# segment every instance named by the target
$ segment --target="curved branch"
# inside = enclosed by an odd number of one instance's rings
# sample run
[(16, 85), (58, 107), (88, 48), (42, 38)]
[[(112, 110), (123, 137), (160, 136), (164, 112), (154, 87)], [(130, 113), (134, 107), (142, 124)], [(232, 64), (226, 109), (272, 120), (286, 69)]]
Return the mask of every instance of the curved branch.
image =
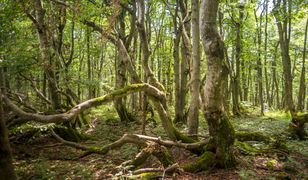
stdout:
[(82, 150), (87, 151), (90, 153), (93, 153), (105, 155), (106, 154), (111, 150), (121, 147), (125, 144), (129, 143), (136, 144), (143, 147), (147, 146), (147, 143), (138, 139), (135, 138), (129, 134), (125, 134), (118, 140), (101, 148), (96, 147), (92, 147), (86, 146), (73, 142), (65, 140), (58, 135), (51, 129), (51, 132), (54, 137), (59, 141), (64, 144), (74, 148)]
[(207, 141), (202, 141), (195, 143), (186, 143), (178, 142), (167, 140), (163, 140), (157, 137), (154, 137), (136, 134), (124, 134), (121, 138), (114, 142), (104, 146), (102, 148), (85, 146), (78, 143), (73, 142), (65, 140), (59, 136), (51, 129), (51, 132), (54, 137), (59, 141), (64, 144), (74, 148), (79, 149), (86, 151), (90, 152), (88, 153), (106, 154), (111, 150), (118, 148), (119, 148), (125, 144), (130, 143), (143, 147), (147, 146), (154, 142), (165, 147), (173, 147), (173, 146), (189, 150), (197, 149), (203, 146), (209, 142)]
[(25, 112), (13, 103), (9, 98), (5, 96), (3, 97), (4, 101), (11, 109), (13, 111), (24, 121), (35, 121), (45, 123), (58, 123), (68, 121), (72, 119), (82, 112), (93, 107), (96, 107), (112, 101), (116, 98), (123, 97), (133, 93), (141, 91), (145, 91), (158, 99), (164, 98), (164, 94), (161, 92), (156, 88), (148, 84), (144, 83), (145, 84), (133, 84), (103, 96), (91, 99), (83, 102), (77, 105), (67, 112), (66, 113), (50, 115), (43, 115)]

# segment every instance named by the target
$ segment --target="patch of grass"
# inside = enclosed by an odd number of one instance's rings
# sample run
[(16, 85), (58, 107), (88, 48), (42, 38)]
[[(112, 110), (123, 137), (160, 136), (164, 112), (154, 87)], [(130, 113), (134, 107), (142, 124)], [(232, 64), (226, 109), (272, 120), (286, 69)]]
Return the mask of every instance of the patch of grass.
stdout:
[(265, 113), (265, 117), (273, 118), (279, 120), (290, 121), (291, 117), (290, 113), (286, 113), (285, 111), (270, 111)]

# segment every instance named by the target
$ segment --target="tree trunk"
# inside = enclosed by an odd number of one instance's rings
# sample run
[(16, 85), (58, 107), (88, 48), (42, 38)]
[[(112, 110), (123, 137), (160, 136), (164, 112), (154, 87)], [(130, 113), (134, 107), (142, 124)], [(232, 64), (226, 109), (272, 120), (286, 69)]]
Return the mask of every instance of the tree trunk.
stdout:
[(298, 96), (298, 102), (297, 109), (298, 111), (302, 111), (304, 110), (305, 102), (306, 87), (305, 80), (306, 71), (305, 70), (305, 60), (306, 50), (307, 36), (308, 20), (307, 18), (306, 23), (305, 33), (304, 44), (304, 49), (303, 54), (302, 67), (300, 80), (300, 84)]
[(90, 45), (90, 38), (91, 36), (90, 29), (91, 28), (87, 27), (86, 34), (86, 38), (87, 54), (87, 73), (88, 83), (91, 83), (89, 84), (88, 85), (88, 99), (90, 99), (95, 96), (92, 95), (92, 90), (93, 88), (91, 74), (92, 76), (92, 67), (91, 62)]
[[(276, 5), (276, 2), (274, 2), (275, 6), (273, 10), (274, 15), (277, 22), (281, 52), (283, 69), (284, 79), (284, 89), (285, 99), (284, 99), (287, 110), (291, 113), (292, 120), (290, 124), (291, 133), (298, 136), (300, 139), (304, 139), (305, 133), (301, 133), (305, 131), (304, 127), (297, 117), (296, 112), (293, 101), (292, 75), (291, 72), (291, 62), (289, 52), (289, 47), (291, 28), (291, 1), (283, 0), (282, 6), (280, 0), (278, 0)], [(284, 12), (284, 16), (281, 16), (280, 12)], [(287, 5), (289, 6), (288, 9), (288, 13), (287, 10)], [(284, 19), (280, 18), (283, 17)]]
[(241, 8), (240, 9), (239, 22), (235, 22), (236, 32), (235, 58), (236, 60), (235, 71), (235, 75), (233, 83), (233, 97), (234, 101), (233, 108), (233, 114), (236, 115), (240, 115), (240, 110), (239, 105), (240, 99), (242, 100), (241, 90), (240, 86), (240, 82), (241, 76), (240, 78), (241, 72), (240, 66), (241, 62), (241, 30), (242, 24), (241, 22), (243, 18), (243, 12)]
[[(52, 44), (51, 46), (50, 34), (48, 34), (47, 26), (45, 22), (45, 18), (46, 18), (41, 0), (36, 0), (35, 5), (36, 16), (36, 20), (33, 20), (33, 22), (36, 26), (38, 33), (40, 44), (40, 48), (41, 58), (43, 62), (43, 68), (47, 78), (48, 82), (48, 87), (49, 93), (51, 97), (52, 103), (54, 109), (60, 109), (61, 105), (61, 99), (60, 94), (58, 91), (58, 86), (56, 76), (54, 71), (55, 69), (55, 63), (53, 57), (51, 53)], [(28, 14), (28, 16), (32, 16), (30, 15)]]
[(255, 15), (256, 25), (257, 33), (257, 37), (256, 44), (258, 53), (257, 62), (257, 67), (258, 85), (258, 101), (260, 105), (261, 115), (264, 115), (264, 109), (263, 92), (263, 88), (262, 69), (261, 52), (261, 32), (262, 18), (262, 14), (261, 12), (259, 23), (258, 21), (257, 12), (256, 12), (257, 10), (254, 11)]
[(231, 148), (234, 143), (234, 131), (233, 127), (224, 113), (222, 108), (223, 102), (222, 98), (223, 94), (221, 83), (222, 83), (222, 70), (224, 55), (224, 44), (219, 35), (217, 30), (216, 21), (217, 13), (219, 2), (215, 0), (203, 0), (201, 4), (200, 17), (200, 27), (201, 37), (207, 61), (207, 74), (205, 87), (203, 99), (204, 105), (205, 117), (209, 126), (209, 132), (215, 147), (216, 159), (217, 165), (223, 167), (230, 167), (235, 165), (235, 159), (233, 154)]
[[(274, 57), (272, 63), (272, 75), (273, 83), (272, 87), (273, 86), (272, 90), (273, 90), (275, 86), (276, 104), (276, 108), (279, 109), (280, 107), (279, 92), (279, 84), (276, 76), (277, 76), (276, 70), (277, 68), (276, 63), (277, 55), (277, 51), (279, 43), (277, 43), (277, 45), (275, 47)], [(272, 95), (273, 100), (274, 102), (274, 95)]]
[(173, 56), (174, 60), (174, 83), (175, 101), (175, 116), (174, 121), (177, 122), (181, 119), (183, 118), (183, 110), (181, 110), (181, 104), (180, 81), (180, 58), (179, 54), (180, 40), (181, 36), (180, 35), (180, 31), (178, 27), (177, 18), (178, 14), (179, 4), (178, 0), (177, 1), (177, 5), (175, 10), (175, 14), (173, 18), (174, 30), (175, 33), (174, 44)]
[(267, 31), (268, 21), (268, 1), (266, 1), (265, 4), (265, 25), (264, 34), (265, 38), (264, 43), (264, 71), (265, 81), (266, 97), (266, 102), (268, 103), (268, 107), (271, 107), (272, 105), (270, 99), (270, 88), (269, 81), (268, 77), (269, 78), (267, 70), (267, 49), (268, 35)]
[(188, 120), (188, 134), (198, 134), (199, 116), (199, 99), (200, 93), (199, 95), (200, 83), (200, 41), (199, 20), (199, 0), (192, 0), (192, 42), (193, 40), (192, 47), (192, 67), (191, 88), (191, 100), (189, 109)]
[[(125, 64), (123, 60), (125, 55), (123, 53), (120, 49), (119, 47), (118, 50), (118, 56), (116, 66), (116, 83), (115, 85), (116, 89), (119, 89), (124, 87), (127, 81), (126, 75), (126, 71)], [(125, 98), (117, 98), (114, 102), (117, 113), (119, 116), (121, 121), (124, 122), (128, 122), (133, 121), (133, 118), (127, 109), (126, 104)], [(125, 17), (125, 13), (123, 9), (118, 19), (119, 29), (119, 37), (124, 43), (127, 50), (130, 43), (127, 42), (126, 44), (125, 39), (125, 21), (124, 23)]]
[(284, 88), (285, 94), (285, 103), (287, 107), (287, 110), (291, 112), (292, 116), (293, 116), (295, 112), (293, 100), (293, 94), (291, 68), (291, 62), (289, 52), (289, 38), (287, 26), (288, 26), (287, 18), (281, 20), (277, 11), (277, 8), (282, 8), (283, 11), (286, 12), (286, 0), (283, 0), (283, 5), (284, 6), (280, 7), (280, 0), (278, 0), (274, 12), (275, 17), (277, 21), (277, 25), (279, 34), (279, 38), (281, 51), (282, 60), (283, 70), (285, 85), (285, 90)]
[(4, 79), (2, 67), (0, 65), (0, 175), (1, 179), (9, 180), (13, 180), (17, 179), (12, 162), (12, 156), (8, 135), (7, 129), (5, 124), (3, 106), (2, 94), (4, 90)]
[[(189, 48), (190, 44), (189, 34), (190, 30), (190, 25), (189, 21), (184, 21), (184, 19), (182, 23), (181, 21), (181, 25), (183, 22), (182, 28), (180, 24), (179, 28), (181, 29), (182, 42), (181, 40), (181, 52), (180, 73), (180, 93), (179, 98), (180, 96), (179, 110), (181, 113), (176, 120), (176, 122), (184, 123), (188, 120), (185, 114), (186, 99), (187, 89), (187, 80), (189, 72), (189, 67), (188, 65), (191, 57), (191, 53)], [(188, 14), (187, 0), (180, 0), (179, 3), (181, 13), (182, 17), (186, 17)]]

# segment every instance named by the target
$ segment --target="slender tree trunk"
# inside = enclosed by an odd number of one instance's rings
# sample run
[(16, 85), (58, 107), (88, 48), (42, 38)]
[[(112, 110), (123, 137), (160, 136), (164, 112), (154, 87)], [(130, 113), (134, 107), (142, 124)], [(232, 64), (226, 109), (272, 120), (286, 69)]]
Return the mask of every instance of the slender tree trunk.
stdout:
[(243, 10), (244, 6), (240, 5), (239, 6), (239, 17), (237, 22), (233, 16), (232, 14), (232, 19), (235, 26), (236, 33), (235, 48), (235, 75), (233, 78), (232, 98), (233, 100), (233, 114), (236, 115), (240, 115), (240, 108), (239, 104), (240, 100), (243, 100), (243, 96), (242, 94), (243, 90), (241, 90), (240, 84), (241, 74), (241, 70), (240, 66), (244, 63), (241, 63), (241, 32), (242, 28)]
[(191, 100), (189, 109), (188, 120), (188, 134), (198, 134), (199, 116), (199, 99), (200, 93), (199, 95), (200, 83), (200, 41), (199, 20), (199, 0), (192, 0), (192, 53), (192, 62), (193, 66), (192, 67), (191, 88)]
[(265, 82), (266, 96), (266, 100), (268, 104), (269, 107), (273, 106), (272, 105), (270, 99), (270, 91), (269, 78), (268, 80), (269, 76), (267, 70), (267, 49), (268, 35), (267, 31), (268, 21), (268, 1), (266, 1), (265, 4), (265, 25), (264, 34), (265, 38), (264, 43), (264, 70)]
[(201, 37), (207, 61), (207, 74), (205, 87), (203, 99), (204, 105), (205, 117), (209, 126), (209, 131), (215, 146), (216, 150), (216, 160), (218, 166), (225, 167), (230, 167), (235, 165), (235, 159), (233, 154), (231, 148), (234, 142), (234, 130), (231, 124), (228, 119), (225, 115), (222, 108), (223, 104), (223, 99), (222, 101), (223, 93), (223, 87), (221, 86), (222, 80), (222, 70), (224, 55), (224, 44), (219, 35), (216, 24), (216, 20), (219, 2), (215, 0), (203, 0), (201, 4), (200, 13), (200, 27)]
[(7, 129), (5, 123), (3, 107), (2, 93), (4, 92), (4, 78), (3, 73), (4, 73), (2, 68), (0, 65), (0, 175), (1, 179), (9, 180), (13, 180), (17, 179), (17, 177), (14, 170), (12, 156), (8, 135)]
[(174, 120), (175, 122), (179, 122), (182, 118), (183, 120), (183, 111), (181, 108), (181, 104), (180, 81), (180, 54), (179, 56), (180, 38), (181, 38), (180, 31), (178, 28), (177, 18), (178, 14), (179, 4), (178, 0), (177, 1), (177, 6), (176, 4), (175, 14), (173, 18), (174, 30), (175, 33), (173, 53), (174, 63), (174, 80), (175, 104), (175, 116)]
[[(277, 67), (276, 65), (277, 55), (277, 51), (279, 43), (277, 43), (276, 47), (275, 45), (274, 57), (272, 63), (272, 71), (273, 87), (274, 87), (275, 87), (276, 94), (275, 92), (276, 98), (276, 108), (279, 109), (280, 107), (279, 92), (279, 85), (276, 75), (277, 77), (277, 73), (276, 71)], [(274, 98), (273, 94), (272, 97), (273, 98)], [(273, 89), (275, 89), (273, 88), (271, 88)]]
[(305, 64), (306, 50), (307, 36), (308, 20), (307, 18), (306, 23), (305, 33), (304, 44), (304, 49), (303, 54), (302, 67), (300, 80), (300, 84), (298, 96), (298, 102), (297, 109), (298, 111), (302, 111), (304, 109), (305, 103), (306, 86), (305, 81), (306, 72), (305, 69)]
[(256, 26), (257, 32), (257, 38), (256, 43), (258, 54), (257, 61), (257, 65), (258, 83), (258, 95), (259, 101), (258, 101), (260, 105), (261, 115), (264, 115), (264, 108), (263, 91), (263, 86), (262, 69), (261, 52), (261, 33), (262, 17), (262, 13), (261, 13), (259, 21), (258, 20), (257, 13), (255, 9), (254, 13), (255, 13)]
[[(180, 105), (179, 109), (182, 113), (178, 120), (177, 118), (176, 120), (178, 122), (184, 123), (188, 120), (187, 119), (185, 112), (186, 101), (187, 89), (187, 82), (189, 71), (189, 67), (188, 65), (191, 58), (191, 53), (189, 48), (190, 44), (189, 38), (190, 34), (190, 24), (188, 20), (187, 22), (183, 22), (183, 27), (178, 27), (182, 29), (181, 34), (182, 38), (181, 45), (181, 52), (180, 73), (180, 96), (179, 94), (180, 100)], [(186, 17), (188, 14), (187, 0), (180, 0), (179, 2), (181, 14), (182, 14), (182, 17)]]
[(92, 88), (93, 90), (91, 75), (92, 75), (91, 71), (92, 72), (91, 60), (90, 45), (90, 35), (91, 37), (90, 29), (91, 28), (87, 27), (86, 38), (87, 55), (87, 74), (88, 82), (91, 84), (88, 84), (88, 99), (91, 99), (93, 97), (92, 92)]

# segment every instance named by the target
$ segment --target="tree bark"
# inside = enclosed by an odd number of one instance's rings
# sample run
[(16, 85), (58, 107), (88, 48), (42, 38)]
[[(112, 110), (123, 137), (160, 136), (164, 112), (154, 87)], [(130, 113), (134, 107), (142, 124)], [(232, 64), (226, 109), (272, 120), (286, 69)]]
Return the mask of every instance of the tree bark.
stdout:
[[(125, 55), (120, 49), (118, 46), (118, 56), (116, 66), (116, 82), (115, 86), (117, 90), (124, 87), (127, 81), (126, 73), (125, 64), (123, 59)], [(115, 107), (121, 121), (124, 122), (129, 122), (134, 120), (132, 116), (128, 111), (126, 104), (126, 102), (124, 98), (116, 98), (116, 99), (114, 103)], [(125, 21), (124, 23), (125, 17), (125, 10), (122, 10), (122, 11), (117, 19), (118, 19), (119, 33), (119, 37), (124, 43), (125, 48), (128, 49), (130, 42), (126, 42), (125, 33)]]
[(291, 62), (289, 52), (289, 44), (290, 38), (289, 40), (290, 34), (289, 36), (290, 31), (288, 31), (288, 25), (289, 27), (287, 19), (289, 18), (281, 19), (278, 10), (280, 7), (282, 11), (286, 13), (286, 0), (283, 0), (283, 4), (281, 8), (281, 2), (282, 1), (278, 0), (273, 12), (277, 22), (278, 31), (279, 33), (279, 37), (281, 52), (283, 69), (285, 89), (284, 88), (285, 94), (285, 104), (288, 111), (290, 111), (292, 117), (295, 113), (294, 105), (293, 101), (293, 97), (291, 67)]
[(305, 102), (306, 87), (305, 80), (306, 71), (305, 68), (305, 64), (306, 50), (307, 36), (308, 22), (308, 18), (306, 21), (305, 35), (304, 42), (303, 58), (302, 63), (302, 67), (300, 80), (300, 84), (298, 96), (298, 102), (297, 109), (298, 111), (302, 111), (304, 110)]
[(199, 94), (200, 84), (200, 40), (199, 19), (199, 0), (192, 0), (191, 4), (192, 6), (192, 67), (191, 88), (191, 100), (189, 109), (188, 120), (188, 134), (198, 134), (199, 116), (199, 100), (200, 92)]
[(262, 69), (261, 52), (261, 39), (262, 31), (261, 33), (262, 17), (263, 16), (262, 14), (263, 12), (261, 13), (259, 21), (258, 20), (257, 14), (257, 10), (254, 11), (256, 23), (257, 38), (256, 43), (258, 54), (257, 61), (257, 65), (258, 83), (258, 95), (259, 101), (258, 101), (260, 105), (261, 115), (264, 115), (264, 108), (263, 91), (263, 82)]
[[(273, 78), (272, 87), (273, 85), (272, 90), (274, 92), (274, 87), (275, 87), (276, 103), (276, 108), (278, 109), (280, 108), (279, 91), (279, 85), (276, 75), (277, 77), (277, 73), (276, 71), (277, 67), (276, 63), (277, 57), (277, 51), (279, 43), (277, 43), (276, 47), (275, 45), (274, 57), (272, 63), (272, 77), (273, 75), (272, 80)], [(274, 103), (274, 94), (273, 92), (272, 95), (272, 100)]]
[(267, 53), (268, 37), (267, 29), (268, 25), (268, 1), (266, 1), (265, 4), (265, 25), (264, 34), (265, 38), (264, 43), (264, 74), (265, 78), (266, 100), (268, 104), (269, 109), (272, 105), (271, 101), (270, 100), (270, 91), (269, 78), (267, 70)]
[(48, 88), (51, 98), (53, 107), (55, 110), (60, 109), (61, 105), (61, 97), (59, 92), (58, 91), (58, 86), (56, 76), (54, 71), (55, 69), (55, 64), (52, 53), (51, 52), (52, 47), (50, 37), (49, 39), (50, 34), (48, 34), (47, 26), (45, 21), (46, 15), (45, 16), (45, 11), (43, 8), (42, 1), (40, 0), (36, 0), (35, 2), (35, 6), (34, 8), (36, 12), (36, 17), (33, 17), (31, 14), (27, 13), (28, 17), (31, 19), (35, 26), (36, 26), (40, 43), (40, 48), (41, 58), (43, 62), (43, 68), (47, 78), (48, 82)]
[[(236, 61), (235, 70), (235, 76), (233, 80), (233, 86), (232, 90), (233, 96), (233, 114), (236, 115), (240, 115), (240, 110), (239, 103), (241, 98), (242, 101), (241, 89), (240, 87), (241, 71), (240, 67), (241, 63), (241, 34), (242, 26), (243, 12), (243, 8), (240, 4), (239, 11), (239, 18), (238, 22), (234, 20), (233, 20), (235, 25), (236, 31), (235, 57)], [(233, 16), (232, 19), (234, 19)]]
[(216, 159), (217, 165), (223, 167), (230, 167), (235, 165), (235, 159), (231, 149), (234, 143), (234, 131), (233, 127), (224, 113), (222, 107), (223, 103), (222, 96), (223, 98), (223, 93), (221, 84), (222, 80), (222, 68), (224, 56), (224, 44), (219, 35), (217, 30), (216, 21), (217, 14), (219, 2), (215, 0), (203, 0), (201, 4), (200, 15), (200, 27), (201, 37), (203, 45), (207, 60), (207, 74), (205, 87), (203, 99), (204, 105), (205, 117), (209, 126), (209, 132), (215, 147)]
[(178, 122), (179, 120), (183, 118), (183, 111), (181, 108), (181, 94), (180, 89), (181, 85), (180, 80), (180, 58), (179, 51), (180, 47), (181, 33), (180, 28), (178, 24), (177, 20), (179, 5), (179, 0), (176, 0), (176, 5), (175, 12), (173, 18), (173, 24), (175, 36), (173, 40), (174, 46), (173, 50), (174, 66), (173, 65), (174, 71), (174, 83), (175, 103), (175, 115), (174, 122)]

